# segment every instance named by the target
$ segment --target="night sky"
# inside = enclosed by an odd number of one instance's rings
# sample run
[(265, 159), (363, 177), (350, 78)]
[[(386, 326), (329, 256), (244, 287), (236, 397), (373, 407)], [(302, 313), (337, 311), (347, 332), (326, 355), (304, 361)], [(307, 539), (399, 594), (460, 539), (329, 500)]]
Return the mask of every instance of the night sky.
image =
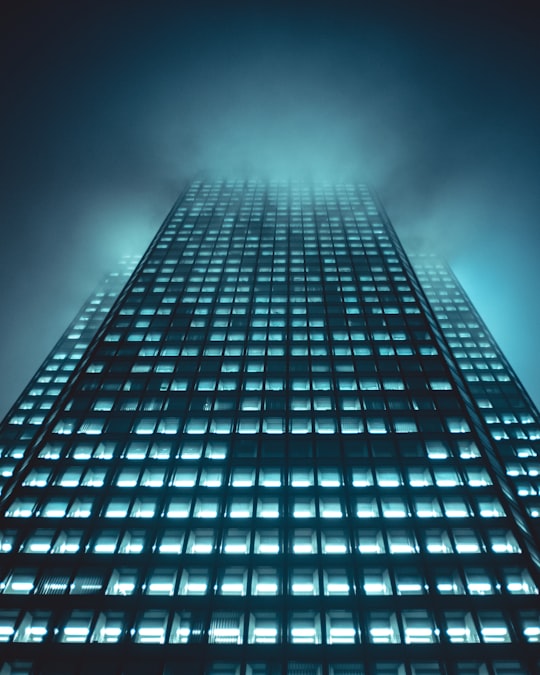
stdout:
[(448, 259), (533, 398), (540, 404), (540, 262), (540, 21), (534, 11), (535, 2), (389, 1), (321, 4), (310, 2), (192, 3), (193, 7), (177, 2), (27, 2), (3, 3), (1, 28), (0, 273), (0, 417), (7, 410), (99, 280), (124, 253), (142, 252), (187, 179), (194, 177), (289, 178), (367, 181), (376, 189), (406, 247), (439, 252)]

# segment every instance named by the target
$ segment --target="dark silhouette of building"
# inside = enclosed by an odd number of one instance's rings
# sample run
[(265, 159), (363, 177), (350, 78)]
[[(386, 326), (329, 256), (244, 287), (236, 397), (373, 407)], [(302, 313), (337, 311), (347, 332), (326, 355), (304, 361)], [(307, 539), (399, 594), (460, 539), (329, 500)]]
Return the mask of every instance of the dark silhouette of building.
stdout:
[[(538, 413), (446, 264), (430, 257), (414, 258), (414, 270), (382, 208), (364, 186), (195, 181), (178, 200), (123, 290), (99, 291), (86, 306), (5, 419), (0, 435), (3, 488), (0, 515), (0, 675), (175, 675), (515, 675), (540, 673)], [(103, 323), (90, 319), (99, 302), (109, 302)]]

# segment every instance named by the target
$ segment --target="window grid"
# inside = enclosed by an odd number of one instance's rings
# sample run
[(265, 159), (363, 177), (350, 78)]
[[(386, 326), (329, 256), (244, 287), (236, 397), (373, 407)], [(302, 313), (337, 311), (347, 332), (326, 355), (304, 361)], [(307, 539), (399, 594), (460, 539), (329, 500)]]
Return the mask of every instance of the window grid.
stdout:
[[(19, 644), (111, 643), (135, 650), (138, 645), (207, 645), (202, 673), (387, 673), (470, 672), (496, 674), (507, 668), (491, 645), (507, 645), (509, 673), (529, 668), (539, 633), (538, 572), (493, 465), (460, 376), (449, 362), (393, 229), (365, 187), (196, 181), (187, 189), (136, 270), (91, 346), (82, 368), (60, 342), (18, 405), (8, 426), (25, 428), (36, 405), (52, 412), (42, 439), (2, 446), (6, 494), (0, 514), (0, 597), (0, 639), (13, 654)], [(538, 505), (536, 416), (505, 361), (449, 271), (433, 261), (417, 267), (418, 276), (502, 462), (533, 522)], [(332, 662), (334, 645), (366, 645), (366, 663)], [(281, 644), (274, 671), (257, 665), (249, 648)], [(303, 661), (307, 649), (325, 650), (321, 667)], [(430, 646), (441, 645), (454, 661), (443, 661)], [(53, 595), (58, 611), (47, 610), (43, 595)], [(98, 294), (84, 311), (106, 307)], [(243, 656), (228, 650), (233, 644), (249, 647)], [(412, 650), (406, 664), (400, 645)]]

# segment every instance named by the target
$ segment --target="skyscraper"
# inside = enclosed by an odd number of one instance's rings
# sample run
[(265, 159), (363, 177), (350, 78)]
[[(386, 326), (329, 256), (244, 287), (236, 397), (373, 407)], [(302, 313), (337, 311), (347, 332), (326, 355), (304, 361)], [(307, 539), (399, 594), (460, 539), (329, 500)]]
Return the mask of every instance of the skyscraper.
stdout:
[[(0, 635), (4, 675), (114, 674), (295, 675), (516, 675), (540, 672), (538, 449), (540, 426), (537, 412), (451, 272), (434, 258), (417, 258), (415, 272), (382, 208), (364, 186), (196, 181), (182, 194), (100, 327), (50, 396), (38, 430), (21, 442), (21, 429), (27, 429), (43, 387), (32, 385), (2, 426), (2, 460), (6, 466), (0, 514), (1, 554)], [(66, 355), (52, 360), (51, 379), (65, 364)]]
[(118, 269), (106, 276), (87, 300), (13, 406), (0, 426), (0, 440), (10, 449), (3, 453), (3, 461), (0, 479), (0, 492), (7, 479), (11, 477), (18, 463), (26, 454), (28, 446), (39, 430), (54, 403), (101, 324), (104, 318), (134, 269), (137, 259), (131, 256), (126, 256), (118, 263)]

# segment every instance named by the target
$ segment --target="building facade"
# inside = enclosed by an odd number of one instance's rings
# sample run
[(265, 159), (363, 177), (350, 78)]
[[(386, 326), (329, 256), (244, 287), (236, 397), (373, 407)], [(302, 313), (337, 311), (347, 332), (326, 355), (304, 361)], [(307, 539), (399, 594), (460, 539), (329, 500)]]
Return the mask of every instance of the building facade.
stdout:
[[(0, 607), (1, 675), (114, 675), (516, 675), (540, 673), (538, 448), (540, 424), (534, 407), (450, 270), (433, 258), (416, 258), (415, 272), (382, 208), (364, 186), (196, 181), (183, 193), (105, 318), (51, 394), (40, 420), (21, 442), (34, 411), (21, 406), (39, 385), (33, 382), (3, 423), (0, 446), (5, 473), (0, 509)], [(63, 371), (68, 354), (48, 361)]]
[(89, 297), (8, 413), (0, 426), (0, 437), (2, 445), (2, 465), (0, 473), (0, 495), (6, 482), (10, 479), (21, 460), (27, 456), (29, 445), (44, 423), (45, 419), (91, 341), (133, 271), (138, 260), (130, 255), (119, 260), (118, 269), (105, 276), (94, 292)]

